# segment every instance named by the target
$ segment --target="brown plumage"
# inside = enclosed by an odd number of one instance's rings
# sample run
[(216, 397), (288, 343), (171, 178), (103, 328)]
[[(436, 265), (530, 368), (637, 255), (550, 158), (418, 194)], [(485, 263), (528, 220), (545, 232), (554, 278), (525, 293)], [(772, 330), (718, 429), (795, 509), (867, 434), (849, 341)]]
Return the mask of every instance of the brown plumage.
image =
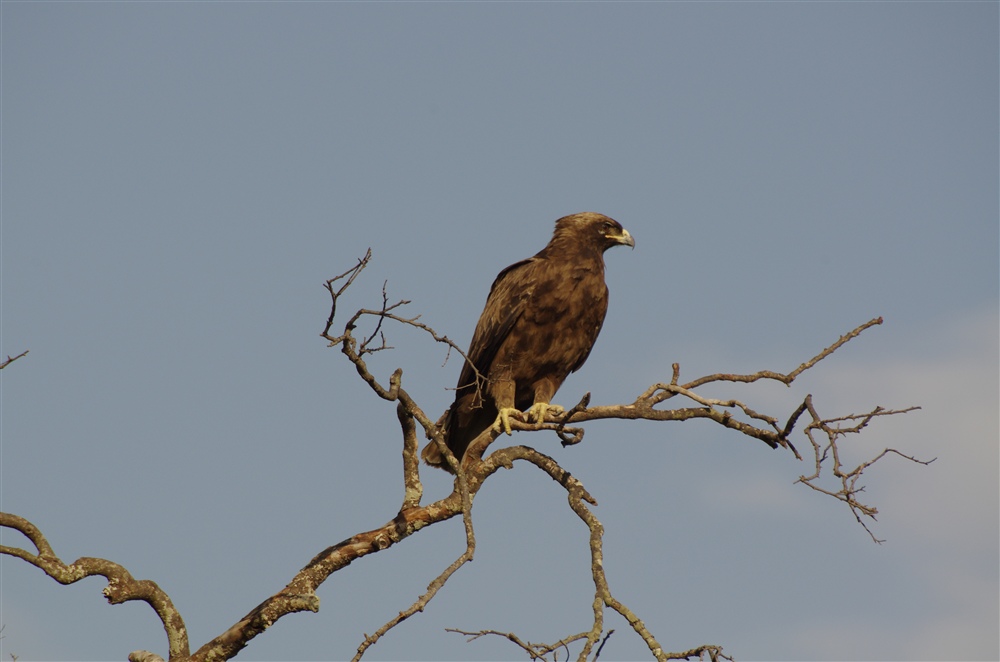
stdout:
[[(548, 245), (534, 256), (514, 264), (501, 271), (494, 282), (470, 344), (470, 348), (459, 379), (454, 402), (443, 418), (446, 444), (460, 461), (471, 441), (492, 426), (509, 431), (508, 417), (526, 409), (531, 420), (543, 421), (548, 410), (560, 410), (549, 402), (568, 375), (581, 367), (589, 355), (602, 326), (608, 305), (608, 292), (604, 278), (603, 252), (614, 245), (635, 246), (631, 235), (614, 220), (598, 213), (586, 212), (563, 217), (556, 222), (554, 234)], [(427, 464), (448, 469), (447, 463), (433, 441), (424, 448), (422, 455)], [(477, 371), (485, 381), (477, 382)]]

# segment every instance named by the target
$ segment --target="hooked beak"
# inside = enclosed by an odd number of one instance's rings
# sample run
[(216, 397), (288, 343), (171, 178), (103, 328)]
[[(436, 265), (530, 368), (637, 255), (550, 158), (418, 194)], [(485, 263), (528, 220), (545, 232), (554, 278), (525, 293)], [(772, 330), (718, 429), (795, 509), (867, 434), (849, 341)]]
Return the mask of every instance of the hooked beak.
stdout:
[(623, 245), (626, 245), (634, 249), (635, 243), (633, 238), (629, 232), (623, 228), (620, 236), (616, 238), (617, 242)]

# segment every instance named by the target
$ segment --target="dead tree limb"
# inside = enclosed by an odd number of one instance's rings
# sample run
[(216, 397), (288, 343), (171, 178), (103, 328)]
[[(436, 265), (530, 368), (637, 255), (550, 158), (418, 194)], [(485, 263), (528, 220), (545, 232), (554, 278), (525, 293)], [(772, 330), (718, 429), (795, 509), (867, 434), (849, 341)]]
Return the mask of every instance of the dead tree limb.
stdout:
[(5, 368), (12, 363), (22, 358), (28, 354), (30, 350), (26, 350), (21, 353), (13, 357), (8, 355), (6, 359), (0, 362), (0, 369)]
[(6, 554), (20, 558), (40, 569), (61, 584), (68, 585), (90, 576), (103, 576), (108, 582), (102, 593), (109, 603), (113, 605), (135, 600), (143, 601), (151, 606), (161, 621), (167, 635), (171, 659), (187, 657), (189, 650), (188, 636), (182, 617), (168, 596), (152, 580), (136, 580), (123, 566), (101, 558), (83, 557), (70, 564), (66, 564), (60, 560), (40, 530), (28, 520), (13, 514), (0, 513), (0, 526), (17, 530), (26, 536), (36, 549), (34, 553), (15, 547), (0, 544), (0, 553)]
[[(853, 414), (836, 418), (822, 419), (816, 411), (810, 394), (803, 403), (813, 420), (803, 429), (814, 450), (815, 470), (810, 476), (803, 475), (796, 481), (847, 504), (856, 520), (876, 543), (885, 542), (876, 537), (865, 521), (866, 516), (875, 522), (878, 508), (860, 502), (857, 497), (865, 488), (857, 483), (865, 470), (886, 456), (892, 454), (916, 463), (926, 465), (934, 462), (936, 458), (924, 461), (902, 453), (895, 449), (887, 448), (873, 458), (862, 462), (850, 470), (846, 470), (841, 460), (838, 437), (860, 433), (874, 418), (907, 413), (920, 407), (911, 407), (900, 410), (887, 410), (878, 406), (868, 413), (859, 415)], [(822, 470), (822, 463), (832, 457), (831, 475), (840, 482), (840, 490), (834, 491), (818, 486)], [(826, 435), (825, 443), (816, 440), (816, 432)], [(848, 421), (856, 424), (847, 426), (837, 425)]]

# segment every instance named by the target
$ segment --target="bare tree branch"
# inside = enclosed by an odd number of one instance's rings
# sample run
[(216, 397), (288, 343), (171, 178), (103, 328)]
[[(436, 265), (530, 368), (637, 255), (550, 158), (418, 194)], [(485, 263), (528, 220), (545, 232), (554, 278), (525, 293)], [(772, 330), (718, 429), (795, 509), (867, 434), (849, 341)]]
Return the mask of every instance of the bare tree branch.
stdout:
[(360, 660), (367, 649), (392, 628), (419, 611), (422, 611), (455, 572), (463, 565), (473, 559), (475, 547), (475, 540), (471, 525), (471, 516), (469, 511), (465, 509), (466, 519), (467, 546), (465, 551), (437, 577), (429, 584), (426, 592), (417, 599), (412, 605), (385, 624), (371, 636), (365, 635), (365, 639), (359, 647), (351, 662), (356, 662)]
[(7, 356), (6, 360), (0, 362), (0, 369), (6, 368), (9, 365), (15, 361), (22, 358), (28, 354), (30, 350), (26, 350), (21, 353), (13, 357)]
[[(341, 274), (325, 282), (325, 287), (331, 295), (332, 300), (331, 309), (327, 322), (326, 327), (322, 335), (326, 337), (329, 331), (332, 327), (336, 312), (336, 308), (338, 299), (354, 281), (359, 274), (367, 265), (371, 259), (372, 255), (370, 247), (364, 256), (358, 260), (358, 264)], [(333, 288), (334, 283), (345, 278), (347, 276), (347, 281), (335, 292)]]
[(128, 662), (164, 662), (163, 658), (156, 654), (149, 651), (139, 650), (141, 651), (134, 651), (128, 655)]
[(610, 637), (616, 631), (613, 629), (609, 629), (605, 634), (599, 645), (597, 650), (594, 656), (594, 662), (597, 662), (604, 647)]
[[(447, 460), (457, 475), (455, 485), (461, 497), (461, 504), (467, 544), (465, 551), (436, 578), (429, 584), (426, 592), (422, 595), (408, 608), (382, 626), (372, 636), (366, 635), (352, 662), (358, 662), (369, 647), (377, 642), (385, 633), (417, 612), (422, 611), (455, 572), (464, 564), (472, 561), (476, 544), (471, 515), (472, 500), (466, 476), (458, 461), (440, 438), (440, 434), (436, 433), (438, 442), (444, 447)], [(408, 496), (404, 503), (404, 507), (411, 502), (409, 484), (414, 481), (419, 484), (416, 438), (412, 415), (407, 411), (404, 402), (397, 404), (397, 412), (403, 426), (404, 438), (404, 462)], [(419, 506), (419, 497), (413, 507)]]
[[(603, 526), (584, 503), (596, 505), (596, 501), (579, 481), (557, 463), (554, 459), (526, 446), (511, 446), (494, 451), (489, 457), (477, 463), (491, 473), (501, 467), (511, 468), (516, 460), (527, 461), (546, 473), (566, 490), (570, 507), (587, 526), (590, 533), (591, 565), (595, 594), (592, 625), (589, 631), (568, 637), (554, 644), (533, 644), (525, 642), (512, 633), (502, 633), (492, 630), (484, 630), (477, 633), (461, 632), (474, 638), (486, 634), (504, 636), (527, 652), (532, 659), (548, 659), (544, 656), (575, 641), (583, 640), (584, 644), (577, 659), (583, 661), (588, 659), (593, 648), (601, 640), (604, 624), (604, 607), (610, 607), (623, 616), (646, 643), (653, 656), (659, 660), (684, 659), (677, 654), (665, 652), (643, 623), (635, 614), (612, 595), (605, 576), (603, 550)], [(715, 646), (705, 646), (698, 650), (722, 650)]]
[(419, 506), (423, 493), (423, 489), (419, 474), (419, 448), (413, 416), (408, 413), (403, 403), (397, 403), (397, 414), (402, 430), (404, 443), (403, 450), (404, 490), (404, 498), (400, 511)]
[(531, 660), (548, 660), (547, 655), (564, 648), (570, 656), (568, 645), (586, 637), (587, 632), (571, 636), (552, 644), (533, 643), (524, 641), (514, 633), (491, 630), (483, 630), (472, 632), (449, 628), (444, 631), (460, 634), (467, 637), (467, 642), (471, 642), (484, 636), (491, 635), (499, 636), (507, 639), (525, 651)]
[(170, 599), (152, 580), (137, 580), (122, 566), (101, 558), (83, 557), (68, 565), (59, 559), (42, 533), (36, 526), (24, 518), (9, 513), (0, 513), (0, 526), (11, 528), (21, 532), (29, 539), (36, 549), (35, 553), (19, 548), (0, 544), (0, 553), (18, 557), (37, 567), (61, 584), (71, 584), (87, 577), (98, 575), (104, 577), (109, 581), (102, 593), (111, 605), (134, 600), (144, 601), (152, 607), (162, 622), (169, 643), (170, 657), (186, 657), (189, 652), (188, 635), (182, 618)]
[[(854, 469), (846, 471), (841, 461), (838, 437), (860, 433), (874, 418), (906, 413), (919, 409), (919, 407), (911, 407), (900, 410), (888, 410), (878, 407), (867, 413), (859, 415), (853, 414), (836, 418), (822, 419), (816, 411), (810, 394), (803, 403), (813, 420), (803, 429), (814, 450), (815, 472), (808, 476), (803, 475), (796, 481), (847, 504), (855, 518), (876, 544), (884, 542), (875, 536), (863, 518), (876, 519), (878, 508), (859, 502), (856, 496), (864, 491), (864, 486), (859, 486), (858, 481), (865, 470), (889, 454), (897, 455), (915, 463), (928, 465), (937, 459), (925, 461), (904, 454), (894, 449), (885, 449), (876, 456), (857, 465)], [(840, 490), (834, 491), (820, 487), (817, 482), (820, 478), (823, 462), (831, 457), (833, 462), (831, 473), (840, 483)], [(816, 431), (826, 435), (825, 443), (817, 441), (814, 435)], [(854, 421), (856, 424), (844, 427), (834, 424)]]

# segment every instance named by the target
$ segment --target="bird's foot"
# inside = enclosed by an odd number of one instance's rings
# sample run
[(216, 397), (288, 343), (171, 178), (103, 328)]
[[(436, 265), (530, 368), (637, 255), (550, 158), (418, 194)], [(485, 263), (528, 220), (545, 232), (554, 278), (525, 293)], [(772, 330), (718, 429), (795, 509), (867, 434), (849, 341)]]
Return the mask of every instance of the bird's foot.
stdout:
[(536, 402), (526, 413), (528, 420), (533, 420), (537, 423), (543, 423), (549, 413), (556, 414), (561, 414), (566, 410), (561, 406), (548, 403)]
[(522, 412), (516, 408), (512, 407), (501, 407), (499, 410), (499, 414), (493, 425), (493, 429), (498, 432), (504, 432), (508, 435), (512, 434), (509, 417), (513, 416), (519, 419), (523, 416)]

